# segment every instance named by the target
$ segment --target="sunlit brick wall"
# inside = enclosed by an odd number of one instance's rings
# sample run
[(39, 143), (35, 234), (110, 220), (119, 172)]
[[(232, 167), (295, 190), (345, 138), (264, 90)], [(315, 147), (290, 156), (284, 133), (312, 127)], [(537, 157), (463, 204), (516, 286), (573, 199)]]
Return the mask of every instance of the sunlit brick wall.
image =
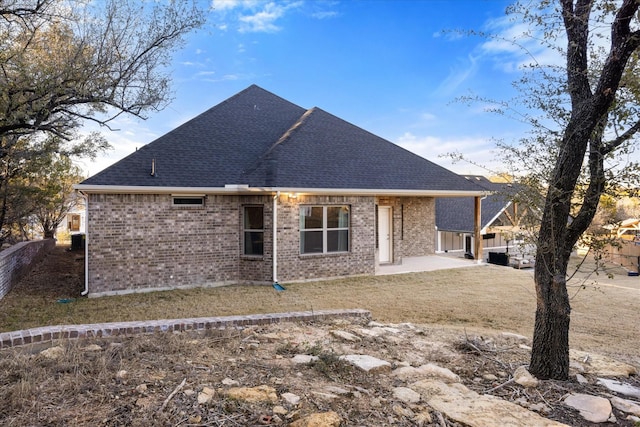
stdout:
[[(357, 275), (371, 275), (375, 273), (375, 203), (373, 197), (327, 196), (307, 196), (302, 195), (291, 199), (286, 196), (281, 196), (278, 211), (278, 277), (280, 281), (298, 281)], [(312, 254), (306, 255), (300, 253), (300, 213), (299, 209), (301, 205), (350, 205), (350, 248), (348, 253), (322, 254)]]

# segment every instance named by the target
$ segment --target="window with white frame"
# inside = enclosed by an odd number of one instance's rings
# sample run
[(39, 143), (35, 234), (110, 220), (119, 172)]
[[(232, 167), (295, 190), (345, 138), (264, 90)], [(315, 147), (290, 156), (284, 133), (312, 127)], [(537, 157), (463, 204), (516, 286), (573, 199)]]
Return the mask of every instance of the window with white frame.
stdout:
[(339, 206), (300, 206), (300, 254), (317, 254), (341, 252), (347, 252), (349, 249), (350, 206), (344, 205)]
[(262, 256), (264, 252), (264, 211), (263, 206), (244, 206), (243, 213), (243, 233), (244, 237), (243, 254), (247, 256)]

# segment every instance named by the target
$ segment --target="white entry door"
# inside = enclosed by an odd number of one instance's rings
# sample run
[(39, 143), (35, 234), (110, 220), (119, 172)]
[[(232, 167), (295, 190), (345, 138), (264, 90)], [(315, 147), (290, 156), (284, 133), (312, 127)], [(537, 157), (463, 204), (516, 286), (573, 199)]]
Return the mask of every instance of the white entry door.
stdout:
[(388, 263), (392, 262), (392, 217), (391, 212), (392, 210), (390, 206), (378, 206), (378, 237), (379, 259), (379, 263)]

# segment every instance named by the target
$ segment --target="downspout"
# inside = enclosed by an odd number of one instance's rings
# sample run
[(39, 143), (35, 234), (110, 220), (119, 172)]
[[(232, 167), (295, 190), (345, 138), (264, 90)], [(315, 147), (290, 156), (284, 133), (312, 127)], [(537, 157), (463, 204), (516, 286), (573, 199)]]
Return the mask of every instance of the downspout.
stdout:
[(278, 201), (280, 194), (279, 190), (273, 197), (273, 235), (272, 239), (273, 243), (273, 275), (272, 273), (274, 287), (278, 284), (277, 275), (277, 211)]
[(81, 292), (81, 296), (86, 296), (89, 292), (89, 278), (88, 259), (89, 261), (88, 252), (88, 227), (89, 211), (88, 202), (89, 204), (88, 196), (80, 191), (78, 192), (85, 201), (85, 240), (84, 244), (85, 256), (84, 266), (85, 280), (84, 290)]

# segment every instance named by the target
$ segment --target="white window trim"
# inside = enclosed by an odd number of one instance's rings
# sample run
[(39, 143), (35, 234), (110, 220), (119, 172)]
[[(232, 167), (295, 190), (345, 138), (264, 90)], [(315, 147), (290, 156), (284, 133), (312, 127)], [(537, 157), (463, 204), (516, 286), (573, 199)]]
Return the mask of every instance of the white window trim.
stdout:
[[(301, 205), (300, 208), (307, 207), (320, 207), (323, 209), (322, 216), (322, 228), (308, 228), (300, 229), (300, 238), (303, 232), (312, 231), (322, 231), (322, 236), (323, 252), (312, 252), (306, 253), (302, 252), (302, 244), (300, 244), (300, 255), (309, 256), (318, 255), (341, 254), (349, 253), (351, 245), (351, 236), (350, 229), (352, 209), (350, 205), (335, 205)], [(344, 206), (348, 207), (348, 223), (347, 227), (328, 228), (327, 224), (328, 220), (327, 209), (331, 207), (344, 207)], [(328, 231), (347, 231), (348, 234), (347, 251), (335, 251), (329, 252), (327, 251), (328, 243)]]
[[(265, 212), (264, 205), (243, 205), (242, 210), (242, 256), (249, 258), (263, 258), (264, 256), (265, 244), (264, 246), (265, 226), (265, 218), (264, 216)], [(245, 237), (247, 232), (261, 232), (263, 236), (263, 254), (247, 254), (246, 252)], [(245, 228), (245, 222), (246, 208), (261, 208), (263, 216), (263, 229), (249, 229)]]

